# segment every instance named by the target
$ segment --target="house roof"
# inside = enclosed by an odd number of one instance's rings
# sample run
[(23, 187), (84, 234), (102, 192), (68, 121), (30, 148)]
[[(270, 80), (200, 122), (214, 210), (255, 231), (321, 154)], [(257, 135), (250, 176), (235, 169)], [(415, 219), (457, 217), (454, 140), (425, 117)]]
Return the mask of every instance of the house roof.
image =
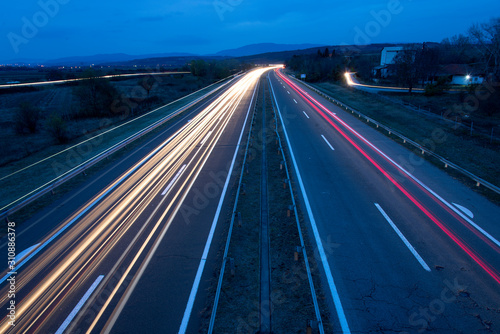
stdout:
[(470, 66), (466, 64), (447, 64), (449, 65), (444, 65), (441, 70), (441, 73), (445, 75), (463, 76), (470, 75), (472, 75), (477, 76), (482, 75), (476, 71)]

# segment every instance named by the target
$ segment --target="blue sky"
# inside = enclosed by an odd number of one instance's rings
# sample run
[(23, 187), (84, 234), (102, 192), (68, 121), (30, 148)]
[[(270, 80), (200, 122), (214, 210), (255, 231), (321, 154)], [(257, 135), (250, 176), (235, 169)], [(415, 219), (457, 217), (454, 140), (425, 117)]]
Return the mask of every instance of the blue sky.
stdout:
[(0, 14), (0, 60), (25, 58), (34, 59), (50, 59), (69, 56), (113, 53), (144, 54), (170, 52), (185, 52), (206, 54), (254, 43), (271, 42), (275, 43), (354, 44), (393, 42), (416, 42), (433, 41), (440, 42), (443, 38), (466, 32), (473, 23), (486, 22), (494, 15), (500, 16), (500, 0), (459, 1), (441, 0), (352, 0), (348, 2), (332, 0), (303, 1), (293, 0), (183, 0), (143, 0), (139, 1), (115, 0), (21, 0), (3, 2)]

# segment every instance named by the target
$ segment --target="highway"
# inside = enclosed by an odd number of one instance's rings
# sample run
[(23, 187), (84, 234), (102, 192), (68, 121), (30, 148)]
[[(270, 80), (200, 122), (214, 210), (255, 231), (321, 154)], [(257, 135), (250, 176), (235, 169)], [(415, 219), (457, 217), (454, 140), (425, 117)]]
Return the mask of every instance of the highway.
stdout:
[[(230, 215), (231, 186), (239, 161), (238, 151), (256, 95), (257, 81), (268, 69), (259, 69), (236, 78), (224, 89), (185, 113), (173, 123), (115, 161), (80, 187), (40, 212), (16, 230), (17, 264), (12, 275), (5, 269), (0, 276), (1, 333), (199, 333), (201, 317), (208, 317), (206, 307), (211, 304), (205, 292), (211, 284), (220, 260), (217, 256), (224, 241), (225, 223)], [(299, 193), (300, 207), (307, 221), (310, 240), (315, 247), (314, 253), (323, 270), (322, 284), (330, 307), (334, 333), (421, 333), (425, 332), (454, 333), (498, 332), (500, 291), (500, 208), (482, 197), (410, 151), (278, 71), (273, 71), (269, 80), (294, 171), (293, 183)], [(9, 253), (5, 237), (0, 244), (1, 254)], [(443, 141), (437, 128), (428, 138)], [(14, 300), (15, 320), (8, 316), (13, 313), (7, 308)]]
[[(377, 131), (279, 71), (275, 71), (270, 80), (273, 96), (279, 112), (295, 170), (295, 183), (302, 195), (302, 208), (309, 223), (312, 243), (317, 245), (316, 258), (323, 264), (324, 272), (323, 285), (328, 294), (336, 333), (422, 333), (426, 332), (455, 333), (500, 332), (500, 316), (498, 312), (500, 300), (500, 226), (498, 222), (500, 208), (469, 189), (420, 157), (418, 152), (409, 151)], [(447, 140), (440, 136), (439, 128), (429, 135), (429, 140)]]
[[(1, 275), (0, 305), (2, 305), (0, 333), (84, 333), (113, 332), (128, 333), (151, 332), (171, 333), (198, 332), (197, 316), (204, 305), (203, 298), (196, 298), (198, 289), (204, 289), (213, 271), (204, 269), (213, 265), (215, 255), (213, 249), (222, 231), (217, 225), (237, 158), (238, 149), (253, 101), (258, 79), (267, 69), (257, 69), (233, 80), (229, 87), (180, 118), (177, 122), (94, 178), (83, 188), (70, 193), (67, 197), (39, 214), (17, 230), (16, 251), (28, 249), (16, 258), (17, 265), (10, 271), (4, 270)], [(8, 306), (15, 302), (15, 319), (9, 316)], [(7, 255), (7, 245), (4, 241), (0, 248)], [(8, 292), (15, 287), (14, 296)]]

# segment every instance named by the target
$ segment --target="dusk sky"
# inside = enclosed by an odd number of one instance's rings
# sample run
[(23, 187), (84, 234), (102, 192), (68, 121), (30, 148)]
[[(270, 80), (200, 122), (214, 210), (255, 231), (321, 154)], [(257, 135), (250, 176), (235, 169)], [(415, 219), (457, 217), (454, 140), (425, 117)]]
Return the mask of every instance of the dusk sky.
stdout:
[(186, 52), (200, 54), (207, 54), (251, 44), (268, 42), (288, 44), (309, 43), (334, 45), (391, 42), (418, 42), (431, 41), (440, 42), (443, 38), (466, 32), (473, 23), (480, 23), (500, 14), (500, 0), (459, 1), (455, 0), (353, 0), (348, 2), (332, 0), (301, 1), (295, 0), (192, 0), (188, 1), (172, 0), (143, 0), (139, 1), (107, 0), (23, 0), (19, 1), (3, 1), (0, 16), (0, 61), (16, 59), (51, 59), (69, 56), (81, 56), (110, 53), (127, 53), (133, 55), (172, 52)]

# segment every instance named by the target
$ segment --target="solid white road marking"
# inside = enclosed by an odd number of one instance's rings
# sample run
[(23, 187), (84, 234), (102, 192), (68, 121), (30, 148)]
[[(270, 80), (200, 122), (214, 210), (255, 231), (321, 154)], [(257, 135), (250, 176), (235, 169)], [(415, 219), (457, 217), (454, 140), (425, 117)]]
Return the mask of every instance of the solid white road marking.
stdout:
[(183, 172), (187, 165), (186, 164), (181, 167), (181, 168), (177, 173), (173, 179), (170, 182), (162, 193), (161, 195), (163, 196), (166, 195), (171, 188), (172, 187)]
[(390, 218), (381, 207), (378, 203), (374, 203), (377, 208), (386, 220), (391, 226), (408, 248), (421, 265), (426, 271), (430, 272), (431, 270), (429, 267), (414, 248), (410, 243), (400, 231)]
[(181, 323), (178, 334), (183, 334), (186, 332), (196, 296), (199, 286), (210, 248), (211, 244), (217, 224), (229, 183), (233, 170), (241, 141), (249, 116), (251, 107), (256, 93), (257, 86), (255, 86), (248, 111), (241, 131), (233, 158), (228, 173), (224, 186), (212, 224), (199, 265), (186, 307)]
[(304, 111), (303, 110), (304, 115), (309, 119), (310, 118), (306, 112)]
[[(499, 247), (500, 247), (500, 241), (495, 238), (485, 230), (477, 224), (475, 223), (466, 215), (435, 192), (412, 174), (409, 172), (383, 152), (365, 138), (337, 116), (334, 118), (355, 135), (380, 154), (385, 158), (402, 172), (412, 179), (432, 195), (457, 214), (491, 241)], [(320, 107), (328, 113), (332, 115), (337, 115), (328, 109), (320, 104)], [(302, 90), (307, 96), (313, 99), (308, 93)]]
[(462, 211), (464, 213), (469, 217), (472, 219), (474, 218), (474, 214), (470, 210), (465, 207), (453, 202), (452, 203), (452, 204)]
[(298, 182), (302, 193), (308, 216), (310, 221), (317, 247), (318, 253), (320, 257), (325, 273), (330, 290), (337, 313), (342, 330), (342, 333), (347, 334), (351, 334), (343, 308), (338, 291), (334, 282), (331, 269), (326, 255), (318, 229), (308, 198), (297, 163), (290, 142), (288, 135), (275, 94), (273, 87), (270, 85), (283, 129), (291, 157), (297, 177)]
[[(345, 127), (364, 142), (371, 147), (385, 158), (402, 172), (412, 179), (432, 195), (457, 214), (491, 241), (499, 247), (500, 247), (500, 241), (495, 238), (485, 230), (477, 224), (475, 223), (466, 215), (435, 192), (412, 174), (409, 172), (370, 142), (346, 123), (337, 116), (334, 118), (341, 123)], [(321, 108), (333, 116), (335, 114), (325, 107), (320, 104)], [(308, 93), (302, 90), (307, 96), (313, 99)]]
[[(49, 239), (39, 246), (32, 252), (23, 260), (19, 263), (18, 263), (13, 271), (16, 272), (26, 263), (54, 240), (76, 221), (94, 207), (101, 199), (105, 197), (117, 187), (125, 180), (134, 173), (142, 166), (152, 157), (158, 153), (162, 149), (185, 128), (187, 125), (180, 129), (169, 138), (140, 161), (130, 170), (121, 178), (117, 180), (96, 199), (90, 203), (86, 205), (84, 209), (77, 215), (62, 227), (53, 235)], [(10, 277), (10, 275), (8, 272), (4, 277), (0, 279), (0, 284)]]
[(56, 332), (56, 334), (62, 334), (66, 329), (77, 314), (83, 306), (93, 292), (97, 287), (104, 277), (104, 275), (100, 275), (94, 282), (71, 312), (67, 317), (63, 323)]
[(333, 152), (335, 149), (333, 147), (328, 141), (325, 137), (326, 136), (322, 135), (321, 136)]

